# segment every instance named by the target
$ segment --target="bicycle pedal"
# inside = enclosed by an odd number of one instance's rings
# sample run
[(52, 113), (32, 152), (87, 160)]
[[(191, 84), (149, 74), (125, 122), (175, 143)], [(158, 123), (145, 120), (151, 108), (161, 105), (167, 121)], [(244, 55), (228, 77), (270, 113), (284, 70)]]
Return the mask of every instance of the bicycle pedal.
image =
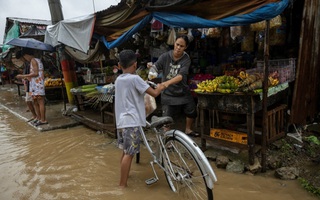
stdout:
[(146, 180), (145, 183), (148, 185), (150, 185), (155, 183), (159, 180), (157, 178), (153, 177), (151, 178)]

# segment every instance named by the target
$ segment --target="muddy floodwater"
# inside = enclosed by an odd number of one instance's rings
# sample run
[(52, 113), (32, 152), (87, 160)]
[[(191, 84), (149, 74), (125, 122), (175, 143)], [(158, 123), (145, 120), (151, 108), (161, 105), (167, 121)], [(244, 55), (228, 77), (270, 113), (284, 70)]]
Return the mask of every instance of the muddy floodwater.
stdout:
[[(140, 199), (144, 200), (173, 199), (182, 199), (170, 190), (162, 173), (157, 167), (159, 173), (160, 181), (151, 186), (145, 185), (145, 180), (153, 176), (152, 170), (149, 165), (150, 156), (144, 147), (142, 149), (140, 163), (133, 163), (127, 188), (122, 190), (117, 187), (119, 176), (119, 159), (122, 152), (115, 147), (115, 141), (83, 126), (44, 132), (39, 132), (17, 117), (0, 106), (0, 200), (49, 200), (58, 199), (87, 200)], [(285, 181), (274, 178), (269, 173), (253, 176), (249, 175), (229, 173), (215, 167), (214, 162), (211, 163), (219, 180), (214, 189), (215, 200), (284, 200), (314, 200), (319, 199), (303, 190), (297, 181)]]

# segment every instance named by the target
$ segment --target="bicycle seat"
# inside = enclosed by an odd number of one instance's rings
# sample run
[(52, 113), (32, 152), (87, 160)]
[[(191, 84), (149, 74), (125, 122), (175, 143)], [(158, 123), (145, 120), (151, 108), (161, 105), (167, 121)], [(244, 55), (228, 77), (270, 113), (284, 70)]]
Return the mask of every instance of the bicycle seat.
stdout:
[(173, 120), (170, 116), (166, 116), (162, 117), (152, 116), (151, 121), (150, 127), (153, 128), (164, 125), (164, 124), (168, 124), (173, 122)]

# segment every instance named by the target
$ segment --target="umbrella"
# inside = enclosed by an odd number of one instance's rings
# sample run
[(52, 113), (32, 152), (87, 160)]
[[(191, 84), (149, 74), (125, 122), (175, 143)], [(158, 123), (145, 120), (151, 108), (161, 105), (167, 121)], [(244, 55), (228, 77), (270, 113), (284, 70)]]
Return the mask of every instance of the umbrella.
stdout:
[(48, 51), (54, 51), (54, 47), (49, 44), (44, 43), (38, 40), (31, 38), (14, 38), (12, 39), (6, 43), (8, 45), (17, 46), (21, 47), (34, 49)]

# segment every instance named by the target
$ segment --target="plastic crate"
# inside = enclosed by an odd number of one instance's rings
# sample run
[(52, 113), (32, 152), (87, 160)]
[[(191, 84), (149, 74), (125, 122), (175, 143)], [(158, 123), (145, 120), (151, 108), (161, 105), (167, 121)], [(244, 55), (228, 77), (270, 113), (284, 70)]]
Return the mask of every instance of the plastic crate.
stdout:
[[(278, 72), (279, 76), (279, 82), (282, 83), (291, 82), (295, 80), (295, 74), (296, 62), (296, 58), (291, 58), (287, 59), (283, 59), (273, 60), (269, 60), (269, 74), (275, 72), (275, 71)], [(255, 68), (246, 70), (248, 74), (257, 73), (263, 73), (264, 61), (257, 61), (257, 67)]]
[(243, 144), (247, 144), (248, 140), (247, 134), (242, 132), (234, 131), (225, 129), (221, 129), (211, 128), (210, 133), (210, 135), (211, 137), (232, 142)]

